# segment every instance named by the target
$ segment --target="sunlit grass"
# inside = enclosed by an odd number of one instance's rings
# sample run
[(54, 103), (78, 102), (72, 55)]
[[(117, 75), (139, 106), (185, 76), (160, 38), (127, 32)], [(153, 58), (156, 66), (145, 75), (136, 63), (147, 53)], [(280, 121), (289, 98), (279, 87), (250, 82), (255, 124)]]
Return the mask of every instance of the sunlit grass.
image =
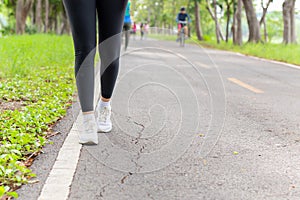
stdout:
[[(74, 55), (71, 37), (67, 36), (43, 35), (25, 35), (23, 36), (10, 36), (6, 38), (0, 38), (0, 199), (4, 196), (18, 196), (13, 190), (23, 184), (26, 184), (31, 177), (35, 176), (28, 167), (28, 157), (40, 151), (47, 142), (46, 136), (50, 129), (51, 125), (66, 114), (66, 109), (71, 105), (74, 92), (74, 80), (73, 59)], [(5, 105), (19, 105), (16, 107), (7, 109)]]
[[(226, 43), (227, 42), (222, 42), (219, 44), (216, 43), (216, 41), (198, 41), (194, 36), (190, 39), (186, 40), (186, 43), (202, 45), (204, 47), (231, 51), (238, 52), (247, 55), (249, 55), (269, 59), (293, 64), (300, 65), (300, 58), (299, 54), (300, 50), (300, 45), (294, 44), (290, 45), (278, 44), (264, 43), (266, 44), (260, 43), (256, 44), (250, 43), (245, 43), (241, 46), (233, 45), (232, 42)], [(177, 35), (150, 35), (149, 37), (156, 39), (162, 40), (173, 41), (175, 42)]]
[(215, 44), (217, 43), (213, 41), (207, 42), (208, 41), (204, 42), (200, 42), (201, 45), (208, 47), (237, 52), (247, 55), (249, 55), (273, 60), (280, 61), (293, 64), (300, 65), (300, 57), (298, 56), (300, 51), (300, 45), (293, 44), (287, 45), (282, 44), (260, 43), (256, 44), (252, 43), (245, 43), (244, 45), (240, 46), (233, 45), (230, 41), (230, 43), (221, 42), (221, 44)]
[(50, 67), (53, 69), (57, 69), (63, 66), (71, 66), (73, 61), (73, 52), (72, 41), (71, 37), (67, 36), (43, 35), (26, 35), (22, 36), (11, 36), (4, 38), (0, 38), (0, 77), (9, 77), (13, 76), (17, 74), (21, 76), (25, 76), (32, 73), (39, 73), (36, 71), (44, 70), (44, 68)]

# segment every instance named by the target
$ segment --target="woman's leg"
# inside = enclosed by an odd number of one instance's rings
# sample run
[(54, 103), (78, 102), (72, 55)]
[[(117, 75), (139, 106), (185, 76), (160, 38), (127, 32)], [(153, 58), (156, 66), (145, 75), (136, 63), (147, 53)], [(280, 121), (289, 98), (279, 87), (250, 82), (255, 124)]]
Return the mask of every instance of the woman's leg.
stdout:
[(90, 112), (94, 110), (93, 106), (94, 94), (94, 61), (96, 46), (96, 0), (63, 0), (63, 2), (67, 12), (71, 27), (74, 44), (75, 52), (75, 71), (76, 81), (82, 112)]
[(119, 68), (119, 60), (121, 44), (121, 35), (124, 19), (125, 9), (127, 4), (127, 0), (98, 0), (97, 3), (97, 9), (99, 25), (99, 49), (101, 61), (101, 99), (98, 105), (98, 132), (108, 132), (112, 130), (112, 124), (110, 118), (111, 114), (110, 99), (112, 95), (117, 77)]
[(102, 100), (107, 101), (111, 98), (115, 85), (118, 73), (119, 65), (119, 60), (121, 44), (121, 35), (124, 19), (124, 15), (127, 3), (128, 0), (101, 0), (97, 2), (97, 9), (99, 24), (99, 49), (101, 60), (101, 92)]
[(94, 109), (93, 105), (94, 95), (94, 61), (96, 45), (96, 0), (63, 0), (68, 15), (71, 26), (74, 43), (75, 53), (75, 69), (76, 83), (80, 102), (83, 114), (82, 124), (79, 125), (79, 143), (84, 144), (98, 144), (97, 126), (95, 116), (93, 111)]

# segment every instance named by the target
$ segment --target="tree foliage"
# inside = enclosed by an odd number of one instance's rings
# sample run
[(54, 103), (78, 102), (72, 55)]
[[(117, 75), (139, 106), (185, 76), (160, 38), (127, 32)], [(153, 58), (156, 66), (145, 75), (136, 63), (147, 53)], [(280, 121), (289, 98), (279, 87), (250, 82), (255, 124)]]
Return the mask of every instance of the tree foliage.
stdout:
[[(253, 42), (268, 41), (274, 41), (274, 37), (280, 36), (287, 42), (295, 42), (296, 38), (295, 27), (294, 6), (287, 6), (286, 12), (278, 12), (284, 17), (278, 18), (282, 21), (277, 21), (272, 18), (275, 12), (268, 12), (268, 8), (273, 2), (273, 0), (242, 0), (242, 6), (239, 11), (238, 7), (240, 0), (131, 0), (133, 20), (139, 23), (144, 22), (148, 22), (151, 27), (157, 27), (165, 29), (175, 30), (177, 28), (175, 19), (180, 7), (185, 6), (193, 22), (189, 27), (192, 35), (197, 35), (197, 39), (215, 39), (219, 37), (227, 42), (232, 39), (235, 44), (241, 44), (241, 39), (248, 37), (248, 41)], [(17, 3), (21, 1), (33, 1), (24, 23), (24, 19), (20, 24), (24, 26), (27, 33), (46, 32), (51, 32), (59, 34), (66, 33), (70, 33), (70, 29), (63, 6), (62, 0), (0, 0), (0, 14), (5, 9), (5, 16), (9, 24), (7, 28), (9, 33), (14, 33), (18, 20), (16, 20), (17, 12)], [(285, 5), (289, 5), (288, 2), (294, 2), (297, 0), (281, 0), (281, 3), (286, 2)], [(261, 13), (255, 10), (260, 7)], [(50, 5), (44, 5), (48, 1)], [(284, 23), (287, 28), (284, 29)], [(243, 38), (240, 34), (243, 33)]]

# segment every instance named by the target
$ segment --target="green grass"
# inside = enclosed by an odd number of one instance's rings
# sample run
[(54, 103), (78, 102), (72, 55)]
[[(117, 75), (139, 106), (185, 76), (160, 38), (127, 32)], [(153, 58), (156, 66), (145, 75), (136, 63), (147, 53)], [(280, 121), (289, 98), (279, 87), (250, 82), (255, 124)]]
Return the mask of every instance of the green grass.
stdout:
[(211, 41), (209, 42), (200, 42), (199, 44), (206, 47), (214, 48), (236, 52), (242, 53), (242, 54), (254, 56), (267, 59), (279, 61), (297, 65), (300, 65), (300, 57), (298, 56), (300, 51), (300, 45), (290, 44), (292, 45), (276, 44), (267, 43), (265, 44), (260, 43), (256, 44), (250, 43), (245, 43), (244, 45), (240, 46), (233, 45), (231, 42), (227, 44), (228, 43), (223, 42), (217, 45), (215, 41)]
[[(5, 38), (0, 38), (0, 103), (7, 105), (14, 103), (18, 105), (17, 109), (8, 109), (4, 110), (0, 108), (0, 198), (4, 196), (18, 196), (13, 191), (21, 185), (28, 183), (29, 179), (35, 176), (28, 167), (30, 164), (31, 156), (40, 151), (43, 146), (47, 143), (46, 137), (54, 123), (66, 114), (66, 110), (71, 104), (74, 91), (73, 53), (73, 49), (71, 37), (67, 36), (43, 35), (25, 35), (23, 36), (12, 36)], [(300, 51), (300, 46), (296, 45), (264, 44), (246, 44), (241, 47), (223, 43), (218, 45), (214, 42), (194, 42), (197, 40), (187, 40), (188, 43), (196, 43), (202, 46), (233, 51), (264, 58), (277, 60), (300, 65), (300, 58), (298, 55)], [(164, 36), (152, 35), (149, 37), (165, 40), (175, 41), (176, 36)]]
[[(242, 46), (237, 46), (232, 44), (232, 42), (227, 43), (223, 42), (217, 45), (216, 41), (197, 41), (195, 37), (192, 37), (192, 39), (186, 40), (187, 43), (199, 45), (203, 47), (212, 48), (230, 51), (237, 52), (248, 55), (279, 61), (293, 64), (300, 65), (300, 58), (299, 54), (300, 50), (300, 45), (292, 45), (274, 44), (268, 43), (264, 44), (260, 43), (258, 44), (246, 43)], [(149, 37), (156, 39), (171, 41), (175, 41), (177, 36), (159, 35), (150, 35)]]
[(177, 37), (176, 35), (167, 35), (153, 34), (149, 34), (148, 37), (155, 39), (169, 41), (176, 41)]
[[(69, 36), (39, 35), (26, 35), (24, 36), (12, 36), (5, 38), (0, 38), (0, 101), (3, 104), (0, 107), (0, 198), (4, 196), (17, 196), (14, 190), (23, 184), (26, 184), (30, 178), (35, 176), (28, 167), (30, 164), (30, 157), (40, 151), (43, 146), (47, 143), (46, 137), (50, 130), (51, 125), (66, 114), (66, 109), (72, 104), (72, 96), (74, 92), (73, 52), (72, 41)], [(9, 105), (14, 103), (18, 105), (17, 109), (1, 109), (5, 105)]]

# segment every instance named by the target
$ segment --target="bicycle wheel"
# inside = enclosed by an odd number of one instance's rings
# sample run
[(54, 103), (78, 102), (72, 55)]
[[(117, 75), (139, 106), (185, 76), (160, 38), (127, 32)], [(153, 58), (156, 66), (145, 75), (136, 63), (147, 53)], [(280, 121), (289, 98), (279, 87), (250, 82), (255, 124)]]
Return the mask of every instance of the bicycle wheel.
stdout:
[(185, 36), (184, 31), (181, 31), (180, 38), (180, 46), (183, 47), (184, 47), (185, 41)]

